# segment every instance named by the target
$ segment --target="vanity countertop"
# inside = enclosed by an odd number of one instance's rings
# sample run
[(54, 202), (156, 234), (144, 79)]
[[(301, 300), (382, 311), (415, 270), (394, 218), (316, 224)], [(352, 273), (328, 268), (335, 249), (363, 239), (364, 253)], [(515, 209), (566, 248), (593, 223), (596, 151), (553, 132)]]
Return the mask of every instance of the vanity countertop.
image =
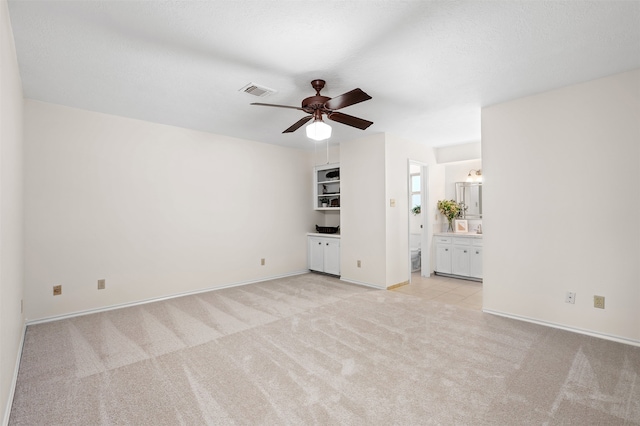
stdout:
[(434, 233), (434, 236), (458, 237), (477, 238), (482, 238), (484, 234), (478, 234), (474, 232), (465, 232), (467, 233), (461, 232), (457, 233), (449, 232), (443, 232), (439, 233)]
[(327, 233), (307, 233), (308, 236), (324, 237), (331, 238), (340, 238), (340, 233), (335, 233), (331, 234)]

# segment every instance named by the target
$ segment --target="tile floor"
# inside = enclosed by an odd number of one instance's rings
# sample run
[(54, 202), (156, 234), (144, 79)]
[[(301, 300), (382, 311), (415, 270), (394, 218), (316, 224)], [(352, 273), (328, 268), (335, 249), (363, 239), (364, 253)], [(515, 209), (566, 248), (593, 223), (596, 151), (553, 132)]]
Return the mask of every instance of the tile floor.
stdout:
[(437, 276), (432, 274), (430, 278), (421, 277), (418, 271), (412, 275), (410, 284), (393, 289), (395, 291), (445, 303), (450, 304), (469, 309), (478, 310), (482, 310), (482, 283), (473, 281)]

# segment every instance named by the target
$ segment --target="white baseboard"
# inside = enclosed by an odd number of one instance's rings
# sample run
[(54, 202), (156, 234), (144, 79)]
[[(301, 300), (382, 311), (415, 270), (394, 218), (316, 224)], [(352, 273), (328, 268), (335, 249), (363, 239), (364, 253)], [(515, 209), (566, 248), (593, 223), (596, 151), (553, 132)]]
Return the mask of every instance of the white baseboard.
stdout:
[(640, 347), (640, 341), (623, 337), (593, 331), (564, 325), (531, 318), (488, 309), (483, 309), (483, 312), (499, 316), (527, 322), (549, 327), (586, 335), (616, 342)]
[(26, 322), (23, 322), (22, 333), (21, 339), (19, 344), (18, 351), (14, 368), (14, 372), (10, 389), (8, 397), (6, 403), (3, 421), (3, 426), (8, 426), (11, 410), (16, 388), (20, 364), (22, 355), (26, 332)]
[(377, 289), (382, 289), (382, 290), (386, 289), (385, 287), (377, 286), (369, 283), (357, 281), (355, 280), (346, 279), (342, 277), (341, 276), (340, 280), (349, 283), (364, 286)]
[(59, 315), (31, 320), (27, 320), (26, 325), (31, 325), (49, 322), (80, 316), (102, 312), (129, 307), (155, 302), (165, 300), (217, 290), (262, 282), (309, 273), (308, 269), (274, 276), (266, 277), (258, 279), (239, 282), (213, 287), (179, 293), (131, 302), (80, 311)]

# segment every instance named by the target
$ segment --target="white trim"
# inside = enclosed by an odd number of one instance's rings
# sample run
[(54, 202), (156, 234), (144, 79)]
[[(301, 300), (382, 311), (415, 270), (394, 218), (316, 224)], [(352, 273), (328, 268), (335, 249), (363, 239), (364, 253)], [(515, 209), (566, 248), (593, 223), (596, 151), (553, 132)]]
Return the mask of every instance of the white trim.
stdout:
[(216, 287), (211, 287), (169, 295), (146, 299), (134, 302), (125, 303), (75, 312), (32, 320), (28, 320), (25, 324), (31, 325), (50, 322), (80, 316), (129, 307), (165, 300), (191, 295), (222, 289), (241, 286), (251, 284), (282, 278), (309, 273), (309, 270), (302, 270), (280, 275), (253, 280), (238, 282)]
[(386, 290), (386, 287), (379, 286), (368, 283), (353, 280), (347, 279), (340, 277), (340, 280), (349, 283), (368, 287), (382, 290)]
[(430, 218), (429, 209), (431, 200), (430, 187), (429, 167), (427, 164), (414, 161), (414, 164), (419, 164), (421, 168), (422, 185), (422, 203), (427, 209), (423, 216), (421, 250), (421, 277), (431, 277), (431, 270), (433, 243), (432, 245), (433, 231), (433, 226)]
[[(407, 164), (408, 169), (407, 174), (408, 180), (409, 206), (412, 202), (411, 173), (411, 165), (420, 167), (421, 187), (421, 204), (422, 208), (421, 239), (421, 261), (420, 276), (429, 278), (431, 275), (431, 266), (433, 227), (430, 220), (428, 212), (430, 199), (429, 182), (429, 165), (423, 162), (413, 160), (409, 158)], [(412, 279), (411, 250), (410, 243), (411, 233), (410, 226), (408, 223), (407, 231), (409, 260), (408, 264), (409, 272), (409, 284)], [(411, 211), (409, 208), (408, 214), (409, 222), (411, 219)]]
[(483, 312), (486, 313), (508, 318), (523, 321), (540, 325), (572, 332), (621, 343), (640, 347), (640, 340), (636, 340), (604, 333), (596, 332), (589, 330), (567, 326), (551, 322), (544, 321), (522, 316), (487, 309), (483, 309)]
[(23, 327), (21, 340), (19, 344), (13, 376), (11, 385), (6, 403), (3, 421), (3, 426), (8, 426), (13, 400), (15, 395), (15, 391), (17, 384), (19, 369), (22, 356), (27, 324), (23, 320)]

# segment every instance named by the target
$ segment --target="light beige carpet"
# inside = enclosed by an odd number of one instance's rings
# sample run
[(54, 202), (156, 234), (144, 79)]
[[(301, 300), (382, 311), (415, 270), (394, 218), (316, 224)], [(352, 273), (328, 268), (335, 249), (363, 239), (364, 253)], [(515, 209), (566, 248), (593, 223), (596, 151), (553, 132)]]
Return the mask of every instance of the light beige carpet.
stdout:
[(552, 424), (605, 425), (640, 424), (640, 348), (498, 317), (398, 293), (353, 286), (323, 275), (310, 274), (232, 288), (28, 327), (10, 421), (11, 425), (98, 425), (303, 424), (414, 425), (421, 424), (494, 425)]

